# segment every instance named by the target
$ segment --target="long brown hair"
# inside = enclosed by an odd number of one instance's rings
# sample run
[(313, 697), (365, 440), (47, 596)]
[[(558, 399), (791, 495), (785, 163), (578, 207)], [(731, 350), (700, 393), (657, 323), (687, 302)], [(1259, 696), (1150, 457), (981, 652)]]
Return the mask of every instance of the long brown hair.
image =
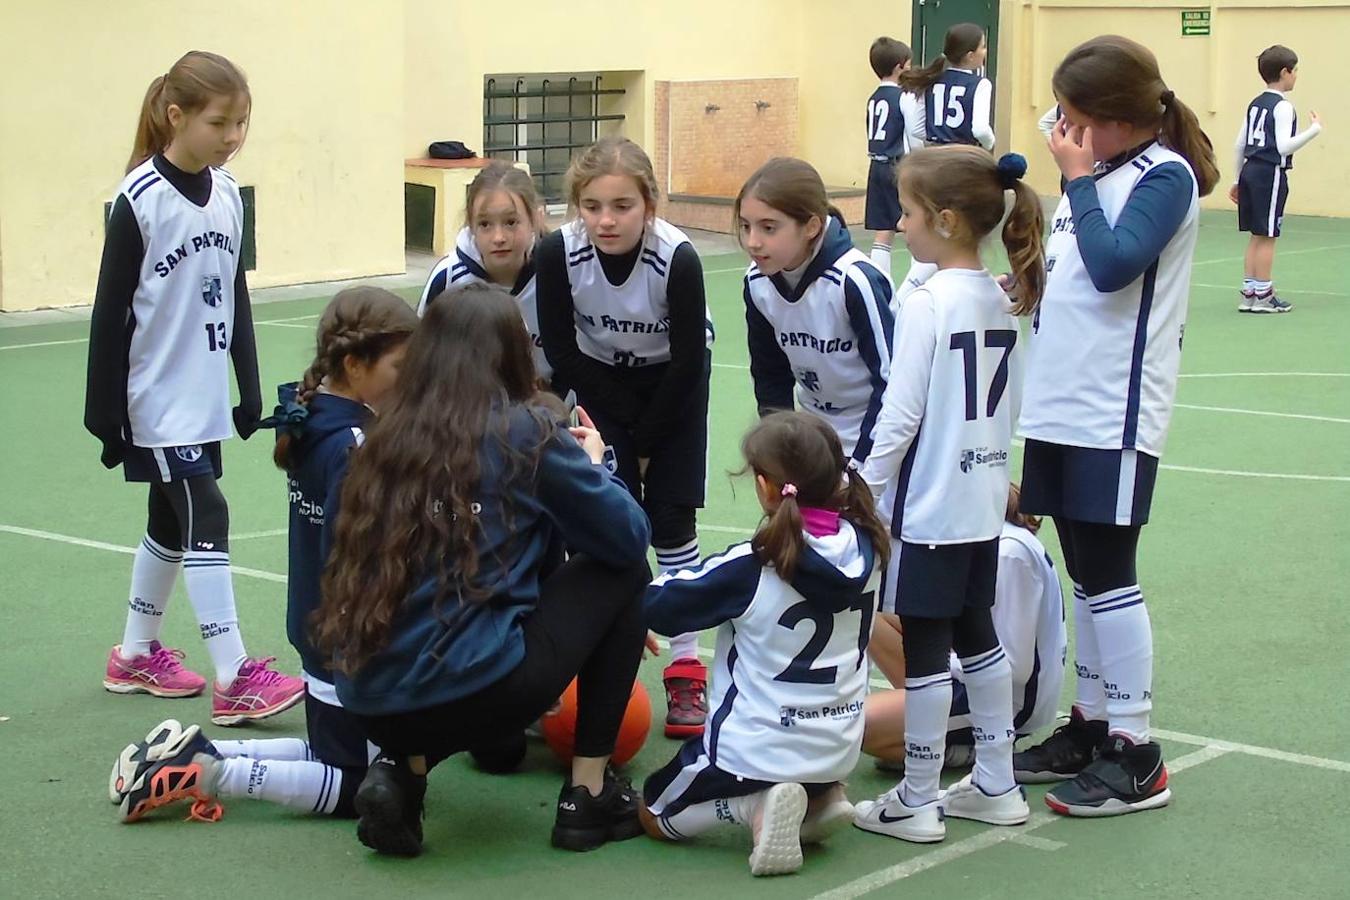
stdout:
[(1020, 484), (1010, 481), (1008, 498), (1005, 513), (1005, 520), (1011, 524), (1024, 528), (1035, 535), (1040, 529), (1042, 522), (1040, 517), (1024, 513), (1020, 510)]
[(1119, 35), (1103, 35), (1085, 42), (1070, 51), (1054, 72), (1051, 85), (1057, 98), (1094, 119), (1122, 122), (1157, 132), (1162, 143), (1186, 159), (1195, 175), (1200, 196), (1207, 196), (1218, 182), (1219, 173), (1211, 141), (1201, 128), (1194, 112), (1168, 89), (1162, 78), (1155, 55), (1143, 45)]
[(1026, 170), (1025, 159), (1016, 154), (1006, 154), (997, 161), (983, 148), (959, 145), (920, 149), (905, 156), (899, 170), (901, 188), (921, 205), (931, 221), (943, 208), (952, 210), (969, 233), (968, 237), (977, 243), (997, 227), (1005, 211), (1005, 189), (1014, 192), (1014, 202), (1001, 233), (1017, 288), (1013, 311), (1017, 315), (1030, 314), (1039, 304), (1045, 284), (1045, 262), (1042, 242), (1043, 214), (1038, 197), (1021, 179)]
[[(476, 283), (454, 290), (449, 302), (431, 304), (409, 342), (393, 398), (369, 432), (360, 453), (354, 455), (343, 484), (333, 549), (321, 583), (322, 602), (313, 619), (316, 646), (332, 656), (337, 669), (350, 675), (387, 644), (390, 627), (411, 588), (424, 578), (436, 578), (438, 603), (454, 588), (464, 602), (481, 602), (487, 594), (475, 581), (478, 571), (476, 495), (479, 486), (481, 447), (497, 441), (506, 455), (505, 481), (530, 476), (544, 444), (558, 427), (552, 413), (532, 402), (536, 392), (531, 342), (514, 299), (501, 287)], [(538, 425), (539, 443), (524, 451), (511, 451), (506, 435), (509, 408), (522, 403)]]
[(765, 162), (744, 183), (733, 203), (732, 221), (739, 241), (744, 241), (740, 226), (741, 210), (745, 198), (752, 196), (804, 226), (814, 217), (819, 220), (823, 232), (832, 216), (843, 221), (843, 214), (834, 206), (829, 203), (827, 191), (821, 176), (811, 164), (801, 159), (786, 157), (776, 157)]
[(652, 163), (646, 152), (635, 142), (619, 136), (603, 137), (585, 149), (572, 160), (565, 176), (565, 190), (573, 210), (579, 209), (581, 193), (590, 182), (605, 175), (620, 175), (634, 178), (649, 215), (655, 215), (660, 194)]
[(464, 221), (472, 227), (476, 205), (480, 197), (496, 191), (504, 191), (520, 202), (535, 232), (542, 235), (547, 231), (540, 214), (540, 199), (533, 181), (529, 174), (504, 160), (491, 160), (472, 181), (467, 189)]
[(802, 506), (836, 511), (871, 539), (879, 568), (885, 569), (890, 553), (890, 533), (877, 515), (871, 493), (855, 469), (849, 467), (835, 429), (816, 416), (801, 411), (780, 411), (762, 418), (742, 439), (741, 450), (748, 470), (781, 489), (786, 483), (794, 486), (797, 493), (784, 496), (773, 511), (768, 513), (750, 541), (753, 553), (764, 565), (772, 565), (779, 577), (790, 581), (804, 547)]
[[(314, 359), (304, 373), (296, 400), (306, 406), (325, 378), (342, 388), (346, 380), (346, 361), (349, 356), (367, 366), (372, 365), (388, 352), (407, 340), (418, 324), (416, 313), (402, 298), (382, 288), (362, 285), (344, 289), (336, 294), (322, 314), (317, 328)], [(278, 469), (291, 469), (295, 437), (284, 429), (280, 429), (272, 457)]]
[(934, 84), (940, 77), (948, 66), (957, 66), (967, 54), (978, 49), (981, 42), (985, 37), (984, 29), (977, 24), (967, 22), (953, 25), (946, 32), (942, 54), (925, 67), (907, 70), (900, 75), (899, 83), (905, 90), (915, 93), (921, 93)]
[(151, 81), (143, 100), (132, 151), (126, 171), (130, 171), (157, 153), (164, 152), (174, 137), (168, 114), (169, 106), (178, 106), (184, 113), (197, 113), (217, 96), (243, 96), (251, 105), (251, 95), (245, 74), (231, 61), (215, 53), (194, 50), (185, 54), (163, 75), (157, 76)]

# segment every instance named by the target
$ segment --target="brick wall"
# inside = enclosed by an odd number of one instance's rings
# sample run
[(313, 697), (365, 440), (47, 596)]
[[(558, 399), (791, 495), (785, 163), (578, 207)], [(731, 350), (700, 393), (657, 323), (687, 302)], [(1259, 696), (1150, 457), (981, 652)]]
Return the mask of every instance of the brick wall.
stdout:
[[(766, 160), (774, 156), (798, 154), (798, 88), (796, 78), (751, 79), (664, 82), (666, 103), (661, 103), (663, 93), (658, 84), (657, 143), (669, 142), (664, 151), (667, 161), (667, 181), (669, 193), (725, 197), (735, 195), (747, 177)], [(659, 108), (666, 107), (664, 124)]]

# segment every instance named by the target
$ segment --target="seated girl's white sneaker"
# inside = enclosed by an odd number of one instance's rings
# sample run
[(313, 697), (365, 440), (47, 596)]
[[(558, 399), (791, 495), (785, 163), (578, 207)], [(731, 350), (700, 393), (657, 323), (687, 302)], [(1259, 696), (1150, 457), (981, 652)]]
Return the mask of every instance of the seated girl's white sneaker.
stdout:
[(916, 843), (928, 843), (939, 842), (945, 839), (945, 825), (939, 799), (911, 808), (899, 796), (897, 788), (871, 801), (864, 801), (855, 805), (854, 825), (858, 828)]

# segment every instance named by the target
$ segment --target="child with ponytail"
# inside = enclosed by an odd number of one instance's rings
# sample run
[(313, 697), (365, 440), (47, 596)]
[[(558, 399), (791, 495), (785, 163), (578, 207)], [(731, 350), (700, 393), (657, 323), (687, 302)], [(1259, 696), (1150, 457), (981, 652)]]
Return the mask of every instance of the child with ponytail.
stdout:
[(902, 72), (899, 78), (901, 88), (920, 96), (923, 127), (914, 135), (925, 145), (956, 143), (981, 146), (992, 151), (995, 138), (991, 122), (993, 92), (992, 83), (981, 74), (988, 51), (986, 34), (978, 24), (958, 23), (946, 31), (942, 54), (927, 66)]
[(794, 873), (802, 864), (801, 844), (817, 842), (852, 819), (852, 809), (839, 784), (855, 767), (861, 747), (868, 669), (866, 651), (875, 609), (878, 578), (887, 563), (890, 542), (865, 484), (849, 463), (838, 435), (825, 420), (804, 412), (777, 412), (763, 418), (742, 440), (742, 452), (766, 517), (751, 540), (704, 561), (699, 567), (661, 575), (646, 591), (648, 626), (665, 635), (718, 626), (710, 706), (715, 710), (705, 736), (690, 739), (666, 766), (646, 780), (641, 814), (647, 833), (658, 840), (684, 841), (727, 821), (751, 829), (755, 846), (749, 860), (753, 875)]
[(287, 634), (302, 660), (308, 740), (283, 738), (242, 741), (208, 740), (195, 725), (184, 728), (172, 719), (155, 726), (144, 743), (128, 745), (114, 769), (114, 799), (121, 804), (123, 821), (135, 821), (151, 809), (191, 797), (200, 813), (219, 799), (246, 797), (276, 802), (300, 811), (354, 817), (354, 797), (371, 757), (361, 722), (338, 702), (329, 658), (317, 650), (310, 636), (310, 616), (319, 606), (321, 576), (328, 554), (338, 498), (351, 453), (364, 442), (364, 429), (393, 389), (405, 347), (419, 319), (400, 297), (380, 288), (359, 285), (337, 293), (320, 318), (314, 358), (300, 382), (280, 385), (277, 412), (259, 425), (278, 430), (273, 461), (287, 474), (290, 504)]
[[(861, 473), (890, 521), (891, 563), (883, 583), (881, 610), (898, 615), (904, 632), (906, 769), (903, 782), (876, 800), (858, 804), (855, 824), (863, 829), (914, 842), (935, 842), (945, 839), (944, 815), (1009, 826), (1024, 823), (1030, 812), (1013, 775), (1011, 670), (992, 620), (1000, 537), (1009, 487), (1007, 467), (1019, 397), (1018, 314), (1029, 314), (1038, 303), (1044, 278), (1039, 200), (1022, 179), (1027, 162), (1014, 153), (997, 160), (979, 147), (926, 148), (908, 156), (900, 168), (901, 228), (914, 259), (936, 265), (937, 271), (904, 301), (897, 324), (894, 366), (882, 404), (873, 451)], [(942, 793), (939, 786), (953, 687), (949, 658), (953, 649), (962, 666), (976, 751), (973, 774)], [(1002, 223), (1002, 237), (1019, 291), (1013, 306), (981, 262), (980, 243)]]
[(1021, 506), (1030, 514), (1053, 517), (1075, 593), (1077, 693), (1070, 722), (1014, 760), (1020, 780), (1067, 780), (1045, 796), (1050, 809), (1065, 815), (1106, 816), (1160, 807), (1171, 799), (1160, 747), (1149, 739), (1152, 684), (1152, 629), (1135, 568), (1140, 527), (1147, 522), (1158, 464), (1166, 439), (1176, 389), (1199, 215), (1199, 201), (1219, 179), (1213, 151), (1193, 112), (1165, 84), (1152, 51), (1127, 38), (1107, 35), (1090, 40), (1071, 51), (1054, 72), (1053, 87), (1063, 114), (1051, 135), (1050, 148), (1067, 182), (1046, 243), (1049, 271), (1044, 300), (1031, 335), (1022, 434), (1026, 439)]

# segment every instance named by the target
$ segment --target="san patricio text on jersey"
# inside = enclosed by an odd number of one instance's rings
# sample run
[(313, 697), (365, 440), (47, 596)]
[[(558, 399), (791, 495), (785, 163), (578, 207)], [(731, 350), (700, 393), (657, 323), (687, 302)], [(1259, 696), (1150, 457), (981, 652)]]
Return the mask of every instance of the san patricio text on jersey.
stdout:
[(192, 253), (196, 253), (209, 249), (218, 249), (226, 251), (233, 256), (235, 252), (232, 235), (212, 230), (193, 236), (190, 241), (191, 251), (186, 241), (164, 256), (163, 260), (155, 262), (154, 270), (161, 279), (167, 277), (175, 267)]

